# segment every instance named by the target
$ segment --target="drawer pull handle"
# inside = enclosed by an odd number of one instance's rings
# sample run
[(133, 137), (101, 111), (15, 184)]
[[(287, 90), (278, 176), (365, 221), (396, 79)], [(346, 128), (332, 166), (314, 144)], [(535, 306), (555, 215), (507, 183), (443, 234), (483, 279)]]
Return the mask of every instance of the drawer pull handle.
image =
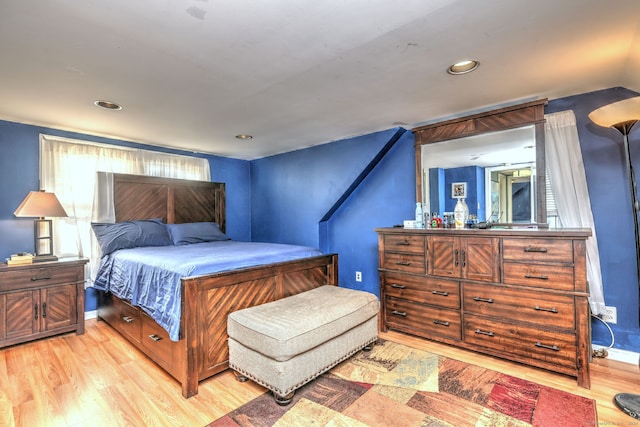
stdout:
[(37, 320), (38, 318), (38, 306), (36, 303), (34, 306), (35, 316), (34, 314), (34, 319)]
[(161, 340), (163, 338), (155, 334), (152, 334), (148, 336), (152, 341), (157, 342)]
[(406, 312), (402, 312), (395, 310), (393, 310), (392, 313), (392, 315), (395, 315), (405, 317), (407, 316), (407, 314)]
[(484, 302), (492, 304), (495, 301), (491, 298), (487, 298), (473, 297), (473, 300), (479, 302)]
[(391, 284), (391, 287), (397, 289), (405, 289), (406, 287), (405, 285), (401, 285), (397, 284), (393, 283), (395, 284)]
[(36, 282), (34, 281), (46, 280), (50, 280), (51, 278), (51, 276), (44, 276), (42, 277), (31, 277), (31, 281)]
[(548, 308), (536, 306), (535, 305), (534, 310), (538, 311), (542, 311), (554, 313), (558, 313), (558, 310), (555, 308)]
[(435, 290), (432, 290), (432, 294), (437, 295), (443, 296), (447, 296), (450, 294), (447, 292)]
[(438, 320), (439, 319), (434, 319), (433, 322), (435, 324), (445, 326), (447, 327), (450, 326), (450, 322), (446, 321)]
[(545, 247), (538, 247), (532, 246), (528, 246), (524, 248), (524, 252), (544, 253), (547, 253), (548, 251), (549, 250)]
[(474, 333), (484, 335), (492, 337), (494, 336), (494, 333), (489, 331), (485, 331), (478, 329), (476, 329)]
[(123, 315), (122, 320), (127, 323), (131, 323), (135, 320), (131, 317), (127, 316), (124, 316)]
[(395, 263), (397, 264), (395, 265), (408, 266), (412, 264), (409, 262), (403, 261), (399, 261)]
[(459, 251), (456, 249), (454, 252), (454, 264), (456, 267), (459, 266)]
[(462, 267), (465, 268), (466, 266), (466, 253), (465, 251), (461, 251)]
[(401, 246), (409, 246), (410, 244), (409, 242), (405, 240), (406, 241), (400, 241), (395, 243), (396, 245)]
[(554, 345), (546, 345), (539, 342), (536, 342), (535, 345), (536, 347), (548, 349), (555, 351), (559, 351), (560, 349), (558, 346)]
[(536, 275), (526, 274), (524, 277), (527, 279), (535, 279), (544, 280), (548, 280), (548, 276), (544, 275)]
[(47, 314), (46, 313), (47, 304), (45, 303), (43, 303), (42, 306), (42, 317), (43, 319), (46, 318)]

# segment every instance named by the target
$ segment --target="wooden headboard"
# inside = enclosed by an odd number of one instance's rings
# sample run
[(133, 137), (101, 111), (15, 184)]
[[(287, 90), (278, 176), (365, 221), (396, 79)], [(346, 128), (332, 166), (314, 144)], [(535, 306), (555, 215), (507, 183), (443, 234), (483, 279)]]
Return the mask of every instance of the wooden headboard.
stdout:
[(113, 174), (113, 181), (114, 203), (116, 222), (141, 219), (161, 218), (165, 223), (216, 222), (222, 231), (226, 232), (225, 201), (225, 183), (164, 178), (123, 174)]

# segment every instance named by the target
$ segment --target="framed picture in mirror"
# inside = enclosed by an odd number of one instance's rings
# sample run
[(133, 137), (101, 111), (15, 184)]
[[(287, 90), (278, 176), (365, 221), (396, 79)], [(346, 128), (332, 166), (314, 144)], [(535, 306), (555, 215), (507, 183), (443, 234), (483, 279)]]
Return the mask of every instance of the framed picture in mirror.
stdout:
[(466, 182), (455, 182), (453, 183), (452, 184), (452, 198), (467, 198), (466, 194), (467, 184)]

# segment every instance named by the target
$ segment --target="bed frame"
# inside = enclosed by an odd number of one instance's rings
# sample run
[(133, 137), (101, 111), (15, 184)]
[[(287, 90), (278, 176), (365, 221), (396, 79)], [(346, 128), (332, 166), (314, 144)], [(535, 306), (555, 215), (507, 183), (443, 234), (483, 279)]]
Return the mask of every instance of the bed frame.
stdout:
[[(141, 310), (109, 293), (100, 293), (98, 316), (118, 331), (137, 348), (153, 360), (181, 383), (183, 396), (187, 398), (197, 394), (199, 382), (228, 368), (227, 315), (234, 311), (276, 300), (324, 285), (337, 285), (337, 254), (330, 254), (300, 260), (276, 263), (226, 272), (181, 279), (182, 309), (180, 340), (176, 342), (170, 341), (167, 332)], [(161, 218), (168, 223), (180, 223), (204, 221), (215, 221), (225, 232), (225, 184), (221, 183), (114, 174), (114, 202), (117, 222), (138, 219)]]

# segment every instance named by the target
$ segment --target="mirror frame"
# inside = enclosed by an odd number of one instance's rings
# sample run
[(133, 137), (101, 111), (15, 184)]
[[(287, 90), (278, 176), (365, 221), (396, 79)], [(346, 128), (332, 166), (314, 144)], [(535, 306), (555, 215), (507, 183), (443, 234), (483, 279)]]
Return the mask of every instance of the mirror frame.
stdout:
[[(534, 125), (536, 153), (536, 225), (540, 228), (547, 228), (545, 157), (544, 107), (547, 103), (547, 98), (543, 99), (484, 112), (418, 127), (411, 129), (415, 137), (416, 173), (416, 201), (422, 203), (423, 199), (422, 178), (422, 159), (421, 150), (424, 145), (457, 139), (469, 136), (515, 128), (525, 126)], [(529, 224), (508, 224), (521, 227)]]

